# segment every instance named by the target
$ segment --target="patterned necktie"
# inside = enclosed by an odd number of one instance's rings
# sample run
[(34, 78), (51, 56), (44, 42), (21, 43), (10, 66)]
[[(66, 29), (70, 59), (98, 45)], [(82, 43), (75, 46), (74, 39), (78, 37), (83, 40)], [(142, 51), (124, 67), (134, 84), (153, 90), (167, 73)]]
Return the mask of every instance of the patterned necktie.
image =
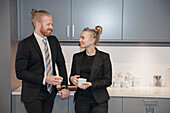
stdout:
[[(46, 67), (46, 76), (51, 75), (52, 75), (52, 68), (50, 63), (51, 61), (51, 59), (49, 55), (49, 49), (47, 45), (47, 39), (45, 38), (44, 37), (43, 42), (45, 46), (44, 51), (45, 51), (45, 55)], [(47, 88), (48, 92), (50, 92), (51, 94), (52, 89), (52, 85), (48, 84), (47, 83)]]

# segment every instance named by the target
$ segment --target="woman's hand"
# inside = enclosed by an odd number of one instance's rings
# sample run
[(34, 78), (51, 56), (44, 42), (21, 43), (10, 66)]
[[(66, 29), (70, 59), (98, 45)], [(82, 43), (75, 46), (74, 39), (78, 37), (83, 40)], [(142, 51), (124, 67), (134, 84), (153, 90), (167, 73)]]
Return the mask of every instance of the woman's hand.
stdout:
[(78, 84), (78, 77), (80, 77), (80, 75), (74, 75), (76, 76), (71, 76), (70, 81), (71, 79), (71, 81), (76, 87)]
[(79, 88), (85, 90), (89, 87), (93, 85), (92, 84), (91, 82), (86, 82), (81, 84), (84, 86), (80, 86), (78, 85)]

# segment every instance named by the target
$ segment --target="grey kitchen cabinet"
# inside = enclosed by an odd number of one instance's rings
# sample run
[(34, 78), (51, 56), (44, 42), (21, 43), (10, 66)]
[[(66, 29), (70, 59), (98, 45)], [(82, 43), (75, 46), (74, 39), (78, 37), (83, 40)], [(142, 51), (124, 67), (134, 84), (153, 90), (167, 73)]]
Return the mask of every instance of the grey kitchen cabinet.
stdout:
[(56, 97), (54, 101), (54, 104), (52, 113), (68, 113), (68, 105), (69, 99), (63, 99), (63, 100), (57, 96)]
[(84, 28), (88, 27), (94, 29), (95, 27), (95, 26), (99, 25), (104, 28), (101, 36), (101, 40), (109, 41), (110, 40), (121, 40), (122, 19), (122, 0), (105, 0), (107, 1), (99, 0), (72, 0), (72, 39), (79, 39), (81, 33)]
[[(61, 100), (57, 95), (54, 101), (54, 104), (52, 113), (68, 113), (68, 101), (70, 100), (66, 99)], [(21, 101), (21, 96), (19, 95), (12, 95), (12, 111), (10, 112), (15, 113), (27, 113), (23, 103)]]
[(78, 41), (81, 33), (83, 29), (87, 27), (92, 28), (98, 25), (103, 26), (103, 31), (100, 41), (127, 42), (170, 42), (170, 21), (169, 23), (170, 17), (170, 0), (105, 0), (107, 1), (99, 0), (40, 0), (18, 0), (18, 39), (20, 40), (25, 38), (30, 35), (33, 31), (33, 27), (31, 21), (31, 17), (30, 10), (33, 8), (38, 9), (36, 10), (42, 9), (46, 10), (52, 14), (54, 24), (54, 28), (52, 34), (56, 36), (61, 41)]
[[(120, 97), (111, 97), (108, 103), (108, 113), (122, 113), (122, 98)], [(74, 96), (70, 96), (69, 99), (69, 113), (75, 113), (74, 107), (75, 109), (74, 105), (74, 101), (73, 103)]]
[(12, 95), (12, 99), (11, 97), (12, 102), (11, 100), (12, 108), (11, 113), (27, 113), (23, 103), (21, 101), (21, 96), (19, 95)]
[[(148, 111), (154, 111), (153, 113), (169, 113), (170, 109), (169, 104), (170, 106), (170, 99), (162, 98), (156, 98), (144, 97), (146, 98), (138, 97), (115, 97), (111, 96), (109, 102), (108, 101), (109, 105), (108, 113), (152, 113), (150, 112)], [(57, 95), (54, 102), (53, 112), (51, 113), (75, 113), (74, 108), (74, 104), (73, 100), (74, 96), (72, 95), (67, 99), (61, 100)], [(21, 101), (21, 96), (19, 95), (12, 95), (12, 113), (26, 113), (26, 111), (24, 105)]]
[(102, 26), (103, 28), (103, 32), (101, 36), (101, 40), (121, 40), (122, 18), (122, 0), (108, 0), (106, 1), (100, 0), (69, 0), (23, 0), (18, 0), (18, 35), (19, 39), (23, 39), (32, 34), (33, 30), (33, 28), (31, 20), (31, 16), (30, 12), (32, 8), (34, 8), (38, 10), (42, 9), (46, 10), (52, 14), (54, 24), (54, 28), (52, 34), (56, 35), (57, 37), (60, 41), (79, 40), (80, 34), (85, 27), (88, 27), (93, 28), (98, 25)]
[(169, 113), (170, 109), (169, 104), (170, 106), (170, 99), (166, 99), (160, 98), (162, 99), (158, 98), (160, 99), (154, 98), (123, 98), (123, 113)]
[(108, 103), (109, 103), (109, 106), (108, 113), (123, 113), (122, 108), (122, 98), (120, 97), (111, 97)]
[(123, 17), (123, 40), (126, 41), (149, 42), (170, 42), (170, 6), (170, 0), (124, 0)]
[(70, 0), (18, 0), (18, 35), (18, 39), (21, 40), (27, 37), (32, 34), (34, 30), (32, 24), (31, 17), (32, 17), (31, 13), (31, 9), (33, 8), (39, 10), (46, 10), (51, 13), (51, 14), (53, 18), (53, 30), (52, 35), (54, 35), (60, 40), (68, 40), (69, 38), (68, 34), (69, 35), (68, 31), (69, 31), (70, 19)]
[(75, 108), (74, 110), (75, 107), (74, 106), (75, 104), (73, 100), (74, 100), (74, 96), (71, 95), (69, 98), (69, 106), (68, 104), (69, 108), (68, 107), (69, 111), (68, 113), (75, 113)]

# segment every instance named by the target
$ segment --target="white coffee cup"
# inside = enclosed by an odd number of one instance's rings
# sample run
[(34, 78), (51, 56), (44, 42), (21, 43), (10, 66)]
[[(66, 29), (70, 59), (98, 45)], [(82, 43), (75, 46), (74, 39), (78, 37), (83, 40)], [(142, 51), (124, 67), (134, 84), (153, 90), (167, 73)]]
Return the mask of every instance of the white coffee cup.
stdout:
[(85, 83), (87, 79), (83, 78), (78, 78), (78, 85), (81, 86), (85, 86), (83, 85), (81, 84), (84, 83)]
[(59, 76), (55, 76), (62, 79), (55, 79), (60, 81), (57, 83), (61, 83), (61, 82), (63, 79), (63, 77)]

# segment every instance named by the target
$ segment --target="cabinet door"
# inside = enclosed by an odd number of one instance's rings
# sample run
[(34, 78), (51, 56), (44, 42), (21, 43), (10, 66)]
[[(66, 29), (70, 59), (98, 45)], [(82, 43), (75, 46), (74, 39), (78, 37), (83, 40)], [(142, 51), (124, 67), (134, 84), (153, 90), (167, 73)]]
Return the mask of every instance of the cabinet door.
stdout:
[(109, 101), (109, 106), (108, 113), (122, 113), (122, 98), (119, 98), (111, 97)]
[(154, 113), (168, 113), (170, 112), (170, 99), (159, 99), (158, 102), (158, 106), (154, 108), (154, 112), (155, 111)]
[[(54, 101), (54, 104), (52, 113), (68, 113), (68, 99), (62, 99), (64, 100), (60, 99), (57, 95)], [(12, 113), (27, 113), (23, 103), (21, 101), (21, 96), (19, 95), (20, 96), (16, 95), (13, 95), (12, 98)]]
[(68, 113), (68, 101), (70, 100), (66, 99), (63, 99), (62, 101), (62, 99), (57, 96), (59, 95), (57, 95), (54, 101), (54, 104), (52, 113)]
[(143, 100), (145, 99), (131, 98), (123, 98), (123, 113), (146, 113), (146, 105), (145, 107)]
[(170, 0), (124, 0), (124, 4), (123, 21), (123, 40), (133, 41), (137, 41), (150, 42), (148, 41), (155, 42), (159, 42), (159, 41), (163, 42), (170, 41), (170, 12)]
[(93, 29), (96, 27), (94, 26), (101, 25), (99, 26), (103, 27), (103, 32), (101, 36), (101, 40), (106, 40), (104, 41), (111, 40), (121, 40), (121, 33), (122, 23), (121, 25), (122, 19), (122, 0), (105, 0), (107, 1), (101, 0), (72, 0), (72, 39), (78, 40), (82, 31), (85, 27), (88, 27)]
[(73, 101), (74, 100), (74, 96), (71, 95), (69, 98), (69, 106), (68, 104), (69, 108), (69, 113), (75, 113), (75, 106), (74, 108), (75, 104)]
[[(111, 97), (108, 103), (109, 107), (108, 105), (108, 113), (122, 113), (122, 98), (115, 98)], [(73, 101), (74, 97), (75, 96), (70, 96), (69, 99), (69, 113), (75, 113), (75, 106), (74, 108), (75, 104)]]
[(169, 113), (170, 109), (169, 104), (170, 106), (170, 99), (155, 99), (151, 98), (153, 99), (149, 98), (123, 98), (123, 112), (126, 113), (153, 113), (151, 112), (156, 113)]
[(60, 40), (68, 40), (69, 38), (67, 31), (69, 31), (69, 27), (66, 26), (70, 25), (70, 0), (18, 0), (18, 36), (19, 39), (23, 39), (27, 37), (32, 34), (34, 30), (32, 25), (31, 16), (31, 9), (33, 8), (39, 10), (45, 10), (52, 14), (53, 20), (53, 30), (52, 35), (54, 35)]
[(23, 103), (21, 101), (21, 96), (19, 95), (12, 95), (12, 109), (11, 113), (27, 113)]

